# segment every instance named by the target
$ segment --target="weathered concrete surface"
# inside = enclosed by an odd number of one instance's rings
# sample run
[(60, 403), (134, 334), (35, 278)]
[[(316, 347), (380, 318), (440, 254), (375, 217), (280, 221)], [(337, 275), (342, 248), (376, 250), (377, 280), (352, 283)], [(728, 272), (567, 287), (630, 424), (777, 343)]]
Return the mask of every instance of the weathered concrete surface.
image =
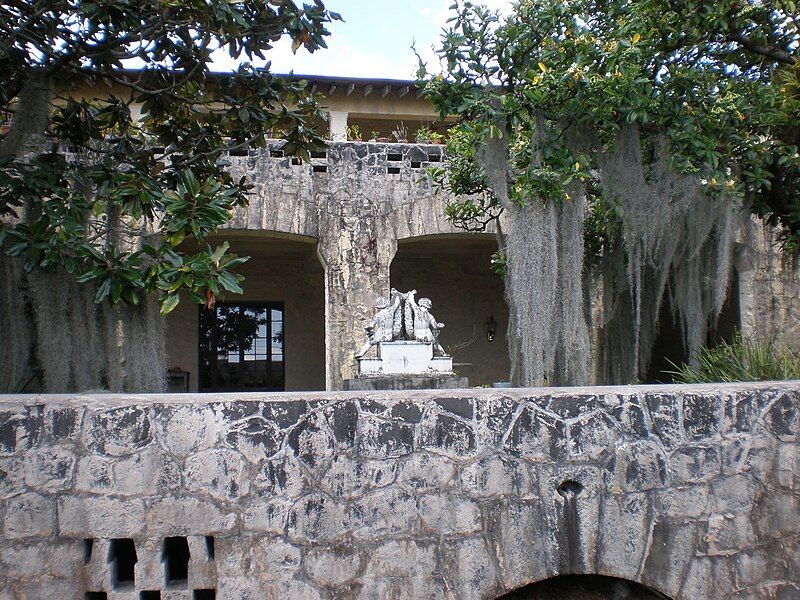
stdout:
[(742, 333), (747, 337), (788, 347), (800, 353), (800, 258), (788, 256), (777, 247), (775, 231), (754, 218), (744, 219), (740, 228), (735, 267), (739, 277), (739, 298)]
[(380, 295), (388, 295), (390, 284), (389, 267), (396, 252), (398, 240), (434, 234), (461, 232), (448, 222), (444, 210), (448, 198), (432, 190), (423, 169), (443, 161), (443, 145), (334, 142), (327, 145), (324, 154), (312, 159), (310, 164), (295, 164), (292, 158), (278, 155), (279, 141), (264, 151), (258, 151), (247, 157), (231, 157), (231, 167), (235, 176), (245, 175), (254, 187), (249, 206), (245, 210), (237, 211), (229, 225), (230, 229), (271, 231), (313, 237), (319, 240), (318, 251), (325, 268), (325, 321), (327, 389), (342, 389), (343, 381), (356, 375), (354, 354), (364, 342), (364, 327), (372, 318), (375, 299)]
[[(190, 598), (193, 589), (215, 589), (219, 599), (280, 598), (487, 598), (568, 571), (563, 499), (556, 488), (567, 479), (583, 487), (577, 498), (578, 536), (575, 573), (607, 575), (635, 581), (676, 599), (798, 598), (800, 575), (800, 381), (779, 384), (602, 388), (193, 396), (4, 396), (0, 406), (0, 599), (82, 598), (85, 591), (105, 591), (113, 599), (138, 598), (138, 590), (165, 590), (164, 537), (185, 537), (190, 551), (187, 580), (164, 592), (161, 598)], [(114, 539), (134, 539), (138, 561), (133, 584), (115, 584), (115, 565), (107, 563)]]

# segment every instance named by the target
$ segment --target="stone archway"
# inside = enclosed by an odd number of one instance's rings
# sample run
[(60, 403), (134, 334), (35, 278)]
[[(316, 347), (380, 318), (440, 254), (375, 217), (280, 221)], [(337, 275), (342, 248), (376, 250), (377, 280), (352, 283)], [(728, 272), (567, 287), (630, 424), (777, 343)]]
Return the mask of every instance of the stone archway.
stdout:
[[(278, 309), (280, 313), (280, 326), (272, 322), (268, 331), (280, 336), (280, 351), (273, 342), (258, 349), (259, 340), (255, 342), (254, 349), (265, 353), (246, 357), (243, 361), (252, 360), (254, 364), (269, 361), (274, 365), (282, 362), (282, 389), (289, 391), (325, 390), (325, 335), (324, 331), (325, 305), (324, 271), (317, 253), (317, 240), (311, 237), (270, 231), (251, 232), (227, 230), (210, 240), (212, 247), (227, 241), (232, 252), (240, 256), (249, 256), (250, 260), (235, 270), (244, 276), (243, 294), (226, 294), (218, 299), (218, 308), (224, 304), (248, 306), (255, 310)], [(189, 391), (206, 391), (201, 380), (203, 365), (200, 349), (200, 306), (184, 296), (177, 308), (167, 316), (167, 351), (170, 369), (187, 374)]]
[[(400, 240), (390, 268), (391, 286), (403, 291), (417, 289), (419, 298), (428, 296), (433, 302), (433, 314), (446, 325), (439, 339), (446, 351), (453, 356), (454, 366), (460, 375), (468, 377), (470, 386), (486, 385), (508, 380), (510, 369), (506, 336), (509, 311), (505, 302), (502, 278), (492, 271), (491, 258), (497, 247), (496, 236), (487, 234), (438, 234)], [(487, 323), (492, 320), (492, 334), (488, 336)]]
[(611, 577), (596, 575), (563, 575), (530, 584), (501, 596), (496, 600), (670, 600), (665, 595), (632, 581)]

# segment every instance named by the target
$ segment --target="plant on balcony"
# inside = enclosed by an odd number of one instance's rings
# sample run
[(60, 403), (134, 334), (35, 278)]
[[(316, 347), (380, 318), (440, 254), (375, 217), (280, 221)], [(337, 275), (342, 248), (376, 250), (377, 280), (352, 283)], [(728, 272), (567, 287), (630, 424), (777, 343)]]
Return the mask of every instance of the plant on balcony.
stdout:
[(731, 343), (723, 342), (712, 347), (702, 346), (690, 364), (678, 365), (671, 363), (675, 370), (666, 372), (672, 375), (677, 383), (686, 383), (762, 381), (795, 380), (800, 379), (800, 353), (793, 352), (787, 348), (777, 346), (770, 341), (762, 342), (744, 338), (738, 333)]
[(407, 143), (408, 139), (408, 128), (401, 122), (392, 132), (392, 136), (397, 143)]
[(416, 132), (415, 139), (417, 143), (425, 143), (440, 144), (443, 140), (443, 135), (426, 126), (421, 126)]
[(362, 141), (362, 133), (359, 124), (353, 124), (346, 127), (346, 135), (348, 141)]

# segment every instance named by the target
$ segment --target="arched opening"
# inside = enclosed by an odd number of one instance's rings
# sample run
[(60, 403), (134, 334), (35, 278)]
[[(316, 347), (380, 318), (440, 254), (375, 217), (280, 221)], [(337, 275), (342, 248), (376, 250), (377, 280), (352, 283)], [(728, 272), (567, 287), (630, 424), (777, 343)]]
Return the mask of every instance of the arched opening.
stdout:
[(416, 289), (418, 298), (428, 297), (432, 302), (432, 314), (446, 325), (440, 336), (440, 342), (448, 353), (453, 356), (454, 368), (458, 374), (467, 377), (471, 386), (485, 385), (508, 380), (510, 368), (506, 335), (508, 311), (504, 298), (502, 278), (491, 270), (491, 258), (498, 246), (493, 235), (462, 235), (435, 235), (398, 241), (397, 251), (390, 269), (391, 285), (401, 291)]
[(229, 294), (219, 299), (214, 309), (208, 310), (185, 298), (167, 318), (167, 351), (171, 385), (173, 391), (246, 391), (325, 390), (324, 295), (324, 272), (317, 254), (316, 239), (263, 232), (230, 232), (213, 239), (212, 246), (227, 241), (231, 252), (241, 256), (250, 256), (250, 260), (236, 270), (246, 278), (242, 284), (243, 294)]
[(501, 596), (496, 600), (670, 600), (667, 596), (635, 582), (618, 578), (595, 575), (562, 575), (527, 585)]
[[(676, 369), (675, 365), (680, 365), (690, 359), (684, 345), (681, 329), (672, 314), (666, 293), (661, 305), (659, 317), (658, 332), (653, 347), (650, 364), (647, 372), (642, 383), (670, 383), (674, 380), (672, 372)], [(737, 332), (741, 329), (739, 298), (739, 279), (735, 268), (732, 274), (728, 295), (714, 326), (708, 333), (705, 346), (712, 347), (723, 341), (729, 343), (733, 341)]]

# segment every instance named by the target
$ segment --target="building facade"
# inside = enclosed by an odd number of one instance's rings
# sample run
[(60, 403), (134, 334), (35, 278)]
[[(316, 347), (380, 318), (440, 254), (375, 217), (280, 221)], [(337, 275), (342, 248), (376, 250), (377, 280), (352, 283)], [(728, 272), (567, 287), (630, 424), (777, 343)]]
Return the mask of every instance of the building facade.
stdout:
[[(168, 319), (168, 362), (180, 387), (188, 391), (341, 389), (344, 380), (355, 376), (355, 352), (363, 343), (377, 296), (388, 294), (389, 288), (412, 289), (433, 301), (433, 313), (446, 324), (441, 341), (454, 358), (455, 369), (475, 386), (508, 380), (509, 362), (505, 334), (508, 317), (501, 278), (491, 271), (490, 256), (498, 249), (494, 231), (471, 235), (453, 226), (444, 215), (448, 198), (431, 187), (424, 170), (445, 161), (444, 145), (385, 141), (414, 137), (420, 126), (445, 131), (447, 126), (409, 81), (385, 81), (311, 77), (313, 88), (324, 94), (330, 142), (324, 152), (314, 153), (309, 164), (282, 155), (277, 139), (266, 149), (230, 156), (231, 168), (237, 175), (246, 175), (254, 187), (250, 205), (237, 213), (220, 239), (228, 240), (234, 252), (253, 257), (240, 271), (246, 276), (244, 296), (227, 296), (210, 317), (192, 303), (184, 301)], [(723, 318), (728, 329), (741, 328), (744, 334), (800, 344), (800, 270), (772, 246), (771, 233), (755, 222), (745, 222), (741, 229), (731, 301)], [(680, 361), (676, 332), (666, 323), (660, 353)], [(229, 346), (219, 351), (220, 334)]]

